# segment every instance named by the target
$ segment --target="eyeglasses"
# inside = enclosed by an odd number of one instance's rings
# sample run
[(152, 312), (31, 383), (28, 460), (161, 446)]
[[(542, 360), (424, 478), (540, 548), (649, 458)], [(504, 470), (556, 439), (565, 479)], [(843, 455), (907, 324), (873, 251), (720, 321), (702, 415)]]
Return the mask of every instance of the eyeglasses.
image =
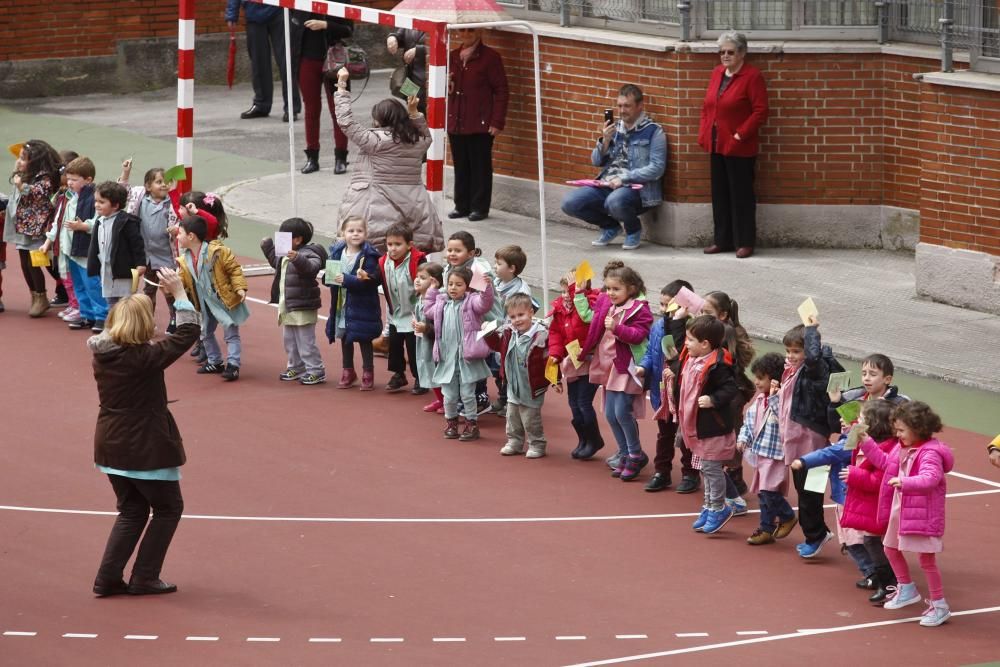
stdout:
[(720, 56), (728, 55), (731, 56), (738, 54), (738, 50), (721, 49), (718, 52)]

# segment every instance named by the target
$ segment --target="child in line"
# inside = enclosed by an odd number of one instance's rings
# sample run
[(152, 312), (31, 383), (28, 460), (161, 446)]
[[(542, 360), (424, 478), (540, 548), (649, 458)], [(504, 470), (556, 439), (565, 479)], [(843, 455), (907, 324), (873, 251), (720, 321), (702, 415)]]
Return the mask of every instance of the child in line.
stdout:
[[(779, 394), (779, 427), (782, 436), (786, 466), (802, 456), (825, 446), (829, 436), (827, 413), (829, 398), (826, 391), (830, 372), (843, 370), (828, 348), (821, 343), (818, 319), (812, 317), (808, 326), (798, 325), (787, 332), (782, 340), (787, 356)], [(824, 544), (833, 537), (825, 522), (823, 504), (825, 495), (804, 489), (807, 471), (798, 469), (791, 474), (798, 495), (799, 523), (806, 540), (795, 547), (802, 558), (812, 558), (818, 555)]]
[[(236, 381), (239, 377), (242, 365), (240, 327), (251, 315), (245, 303), (248, 285), (239, 262), (232, 251), (219, 240), (207, 241), (208, 230), (205, 219), (193, 214), (181, 220), (177, 241), (181, 251), (177, 261), (187, 294), (203, 315), (203, 341), (207, 358), (206, 363), (198, 368), (198, 374), (221, 374), (224, 381)], [(225, 365), (214, 331), (221, 323), (227, 350)]]
[[(90, 277), (100, 277), (102, 294), (109, 307), (113, 306), (117, 301), (133, 292), (133, 270), (141, 279), (146, 269), (146, 258), (138, 219), (124, 210), (127, 198), (127, 190), (117, 182), (105, 181), (96, 187), (94, 201), (96, 217), (91, 233), (91, 242), (89, 247), (87, 271)], [(104, 319), (95, 321), (92, 331), (99, 334), (104, 329)]]
[(582, 298), (589, 313), (600, 292), (589, 287), (589, 281), (580, 287), (575, 284), (575, 274), (569, 273), (561, 278), (562, 295), (554, 303), (549, 314), (551, 321), (548, 340), (549, 356), (553, 363), (560, 364), (561, 376), (566, 380), (566, 393), (572, 416), (571, 423), (578, 437), (577, 446), (570, 452), (573, 459), (588, 460), (605, 446), (593, 405), (598, 386), (589, 380), (590, 360), (580, 356), (575, 364), (566, 350), (567, 344), (575, 343), (581, 348), (587, 337), (589, 326), (581, 317), (575, 305), (576, 297)]
[(357, 382), (358, 376), (354, 367), (354, 346), (356, 342), (361, 350), (362, 364), (361, 391), (374, 391), (374, 355), (372, 341), (380, 336), (382, 330), (381, 309), (378, 292), (381, 276), (379, 269), (380, 254), (367, 240), (367, 224), (362, 218), (349, 217), (341, 224), (341, 239), (330, 246), (329, 259), (340, 263), (341, 272), (328, 282), (332, 293), (330, 314), (326, 327), (327, 338), (331, 344), (340, 339), (343, 364), (342, 375), (337, 387), (341, 389), (349, 389)]
[[(171, 187), (169, 194), (178, 221), (191, 216), (199, 216), (205, 221), (207, 231), (206, 242), (228, 238), (228, 226), (227, 217), (221, 199), (213, 193), (205, 193), (198, 191), (190, 191), (181, 195), (175, 187)], [(208, 361), (204, 343), (205, 331), (203, 327), (201, 338), (190, 352), (190, 356), (195, 357), (195, 361), (200, 365), (204, 365)], [(137, 187), (132, 189), (132, 193), (137, 195), (140, 200), (145, 188)], [(177, 234), (179, 227), (175, 226), (167, 228), (173, 236)]]
[[(493, 282), (487, 278), (483, 293), (470, 289), (474, 272), (463, 266), (453, 267), (447, 274), (446, 294), (433, 287), (427, 290), (424, 300), (424, 316), (433, 321), (435, 335), (434, 348), (435, 369), (432, 379), (442, 389), (446, 422), (444, 438), (465, 441), (477, 440), (480, 436), (475, 391), (476, 383), (490, 376), (490, 372), (485, 360), (490, 351), (486, 341), (477, 337), (484, 318), (490, 311), (494, 302)], [(466, 421), (461, 434), (458, 429), (459, 402), (460, 400)]]
[(747, 540), (748, 544), (755, 546), (769, 544), (788, 536), (797, 523), (796, 515), (787, 500), (788, 482), (778, 418), (778, 409), (780, 380), (784, 371), (784, 359), (778, 353), (769, 353), (754, 361), (751, 367), (757, 392), (746, 413), (737, 441), (737, 446), (749, 459), (755, 470), (750, 490), (758, 493), (760, 512), (760, 525)]
[[(48, 304), (55, 307), (61, 301), (67, 306), (56, 315), (65, 322), (67, 315), (74, 321), (79, 314), (79, 305), (72, 287), (72, 278), (69, 272), (68, 261), (70, 231), (66, 224), (67, 208), (74, 194), (68, 186), (66, 168), (69, 162), (65, 162), (61, 168), (61, 186), (53, 201), (55, 210), (52, 222), (45, 234), (45, 241), (39, 250), (46, 255), (51, 255), (52, 260), (48, 269), (57, 279), (57, 287), (55, 296)], [(76, 204), (74, 198), (71, 204)]]
[(388, 228), (385, 236), (386, 254), (379, 259), (379, 267), (384, 280), (384, 294), (387, 306), (387, 318), (389, 330), (388, 370), (393, 374), (385, 388), (390, 393), (401, 391), (408, 383), (405, 374), (407, 362), (414, 380), (413, 395), (422, 395), (428, 391), (422, 384), (423, 377), (419, 375), (416, 347), (416, 338), (413, 327), (414, 311), (419, 298), (414, 290), (414, 284), (420, 265), (426, 261), (426, 255), (413, 245), (413, 233), (411, 227), (403, 223), (395, 223)]
[(6, 221), (7, 210), (7, 204), (9, 200), (4, 194), (0, 193), (0, 313), (4, 313), (5, 309), (2, 299), (3, 293), (3, 272), (6, 268), (6, 256), (7, 244), (4, 238), (4, 233)]
[(836, 408), (850, 401), (866, 401), (880, 398), (888, 401), (894, 405), (907, 401), (908, 397), (900, 393), (897, 386), (893, 385), (894, 365), (890, 358), (883, 354), (875, 353), (863, 358), (861, 365), (862, 386), (849, 389), (843, 392), (836, 390), (829, 394), (830, 402), (828, 413), (833, 438), (839, 438), (840, 434), (848, 431), (852, 424), (842, 424)]
[(686, 444), (701, 461), (701, 470), (704, 486), (704, 505), (692, 528), (696, 531), (712, 534), (718, 532), (734, 515), (734, 510), (725, 503), (726, 488), (724, 466), (734, 455), (736, 441), (731, 404), (738, 392), (731, 355), (723, 345), (726, 325), (714, 317), (703, 315), (695, 318), (687, 325), (684, 350), (664, 375), (673, 378), (674, 403), (677, 407), (679, 430)]
[(423, 407), (423, 411), (444, 414), (444, 403), (442, 391), (433, 381), (434, 363), (433, 355), (435, 335), (433, 324), (426, 316), (424, 310), (424, 299), (428, 290), (432, 288), (440, 289), (443, 283), (443, 268), (439, 263), (429, 262), (420, 265), (414, 281), (414, 289), (417, 299), (415, 306), (412, 326), (416, 340), (416, 355), (418, 371), (417, 376), (420, 380), (421, 386), (434, 391), (435, 399)]
[(887, 530), (883, 540), (886, 554), (898, 582), (898, 589), (885, 602), (884, 609), (895, 610), (919, 602), (921, 597), (911, 577), (903, 551), (916, 552), (929, 587), (930, 603), (920, 622), (921, 626), (929, 627), (940, 626), (952, 615), (943, 594), (941, 575), (936, 563), (936, 554), (942, 552), (945, 523), (946, 489), (946, 474), (952, 470), (955, 461), (951, 449), (932, 436), (943, 428), (940, 418), (926, 403), (915, 401), (898, 405), (893, 414), (893, 425), (898, 443), (887, 455), (873, 440), (867, 439), (860, 444), (866, 458), (885, 472), (878, 500), (878, 517), (887, 517)]
[[(171, 228), (177, 225), (178, 219), (169, 197), (171, 188), (169, 183), (164, 180), (164, 168), (156, 167), (147, 171), (143, 180), (143, 186), (131, 189), (127, 211), (140, 218), (140, 224), (147, 260), (147, 272), (154, 276), (159, 268), (173, 268), (176, 264), (177, 249), (170, 232)], [(165, 333), (172, 335), (176, 328), (172, 296), (164, 291), (163, 294), (170, 313), (170, 320)], [(155, 313), (157, 286), (146, 282), (143, 289), (145, 294), (150, 298)], [(130, 170), (132, 161), (127, 161)]]
[(516, 293), (507, 297), (505, 307), (508, 322), (500, 333), (494, 332), (487, 337), (488, 345), (500, 354), (501, 379), (506, 389), (507, 400), (506, 411), (506, 443), (500, 451), (503, 456), (523, 454), (527, 445), (526, 458), (539, 458), (545, 456), (547, 441), (544, 434), (542, 418), (542, 409), (545, 393), (551, 382), (544, 376), (547, 361), (548, 333), (543, 323), (533, 320), (535, 308), (530, 294)]
[(105, 320), (108, 312), (108, 305), (102, 295), (100, 277), (87, 275), (87, 262), (92, 235), (91, 228), (96, 221), (94, 204), (95, 190), (93, 182), (96, 175), (95, 165), (88, 157), (78, 157), (69, 163), (63, 172), (67, 182), (60, 227), (58, 231), (60, 254), (60, 265), (64, 262), (70, 278), (66, 282), (70, 287), (77, 305), (77, 314), (69, 313), (62, 317), (71, 330), (90, 330), (97, 321)]
[(17, 251), (23, 276), (31, 294), (31, 305), (28, 313), (30, 317), (42, 317), (50, 306), (47, 295), (44, 273), (40, 267), (32, 266), (30, 252), (39, 249), (45, 241), (45, 233), (51, 223), (55, 210), (52, 200), (58, 189), (60, 182), (61, 157), (49, 144), (40, 140), (30, 140), (23, 144), (16, 161), (12, 181), (14, 187), (12, 196), (8, 202), (3, 241), (14, 245)]
[(645, 287), (641, 276), (629, 267), (624, 266), (608, 272), (604, 284), (607, 299), (598, 298), (595, 304), (589, 330), (581, 355), (593, 355), (590, 370), (590, 381), (605, 388), (605, 415), (618, 444), (619, 460), (611, 475), (625, 481), (632, 481), (650, 461), (641, 447), (637, 418), (643, 418), (645, 411), (645, 393), (641, 379), (634, 372), (646, 351), (649, 334), (653, 319), (648, 303), (643, 299)]
[(321, 291), (317, 276), (324, 266), (327, 258), (326, 251), (321, 245), (312, 243), (313, 225), (303, 218), (288, 218), (281, 223), (279, 231), (292, 234), (292, 249), (283, 257), (276, 257), (273, 237), (267, 237), (262, 240), (261, 248), (267, 261), (275, 270), (275, 276), (271, 287), (270, 302), (278, 304), (278, 322), (283, 330), (283, 340), (287, 358), (286, 370), (279, 375), (279, 380), (286, 382), (297, 381), (303, 385), (316, 385), (326, 382), (325, 369), (320, 351), (317, 346), (315, 330), (321, 303)]
[[(494, 287), (501, 311), (506, 313), (506, 301), (508, 297), (517, 294), (527, 294), (530, 299), (531, 289), (520, 276), (527, 263), (527, 256), (521, 247), (516, 245), (509, 245), (496, 250), (494, 268), (495, 272)], [(496, 383), (498, 392), (498, 399), (491, 404), (490, 411), (500, 417), (504, 417), (507, 400), (506, 389), (503, 379), (502, 365), (498, 360), (498, 355), (492, 354), (488, 361)]]
[[(456, 268), (466, 268), (472, 271), (474, 266), (478, 267), (478, 271), (487, 277), (490, 282), (495, 284), (496, 277), (490, 264), (481, 257), (482, 252), (476, 245), (474, 237), (468, 231), (459, 231), (450, 235), (445, 248), (444, 286), (447, 286), (448, 277), (451, 271)], [(483, 414), (489, 410), (491, 405), (487, 389), (486, 378), (477, 382), (475, 389), (477, 414)], [(498, 300), (494, 300), (493, 305), (488, 313), (483, 317), (484, 321), (495, 321), (499, 323), (504, 317), (503, 311)]]
[[(68, 275), (64, 281), (59, 261), (60, 252), (58, 235), (53, 240), (52, 248), (54, 252), (53, 261), (45, 268), (55, 281), (56, 285), (53, 298), (49, 302), (49, 307), (68, 306), (73, 297), (71, 285), (66, 282), (72, 279)], [(65, 203), (65, 194), (68, 188), (65, 169), (68, 164), (79, 157), (78, 153), (72, 150), (62, 150), (58, 153), (60, 157), (60, 180), (58, 190), (53, 198), (54, 212), (52, 223), (46, 233), (47, 240), (52, 230), (62, 219), (62, 208)], [(63, 311), (57, 314), (63, 320)]]
[(645, 492), (659, 492), (672, 486), (671, 475), (676, 444), (681, 446), (682, 484), (693, 478), (696, 489), (699, 472), (693, 468), (690, 451), (677, 436), (677, 424), (675, 416), (668, 410), (661, 410), (663, 394), (661, 383), (665, 363), (675, 359), (684, 341), (673, 340), (668, 349), (673, 351), (671, 358), (666, 356), (663, 343), (665, 336), (670, 335), (670, 323), (675, 308), (673, 299), (682, 287), (693, 290), (691, 284), (683, 280), (674, 280), (663, 288), (660, 295), (661, 317), (656, 320), (651, 329), (647, 350), (636, 373), (644, 378), (653, 410), (664, 418), (656, 419), (657, 427), (656, 452), (653, 462), (655, 472), (644, 488)]
[[(863, 531), (863, 545), (874, 568), (874, 575), (856, 584), (859, 588), (876, 590), (868, 599), (874, 604), (882, 605), (891, 591), (895, 590), (897, 582), (885, 553), (882, 539), (886, 531), (888, 521), (880, 521), (877, 510), (879, 493), (885, 473), (864, 456), (860, 447), (852, 451), (851, 464), (840, 472), (840, 476), (847, 486), (847, 492), (840, 521), (841, 527)], [(886, 400), (876, 399), (866, 402), (862, 410), (860, 421), (868, 437), (885, 453), (890, 452), (896, 445), (892, 423), (892, 415), (896, 405)]]

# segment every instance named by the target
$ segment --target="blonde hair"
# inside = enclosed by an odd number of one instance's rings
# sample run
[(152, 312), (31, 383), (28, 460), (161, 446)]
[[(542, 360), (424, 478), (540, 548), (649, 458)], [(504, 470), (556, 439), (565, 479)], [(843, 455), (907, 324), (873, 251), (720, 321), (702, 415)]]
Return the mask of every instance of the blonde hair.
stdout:
[(350, 216), (345, 219), (342, 223), (340, 229), (341, 231), (345, 230), (348, 224), (353, 223), (360, 223), (365, 231), (367, 232), (367, 224), (365, 219), (359, 216)]
[(138, 345), (147, 343), (153, 338), (155, 330), (153, 315), (152, 302), (145, 294), (133, 294), (122, 299), (111, 308), (106, 321), (106, 331), (110, 338), (118, 345)]

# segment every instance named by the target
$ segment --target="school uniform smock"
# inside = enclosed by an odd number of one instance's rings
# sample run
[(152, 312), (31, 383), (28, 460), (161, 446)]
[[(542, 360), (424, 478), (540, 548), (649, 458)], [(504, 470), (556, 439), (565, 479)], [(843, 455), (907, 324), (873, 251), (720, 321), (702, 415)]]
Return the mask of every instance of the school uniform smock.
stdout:
[(734, 431), (728, 431), (722, 435), (699, 438), (697, 430), (698, 413), (700, 409), (697, 404), (698, 398), (702, 391), (701, 379), (706, 366), (716, 355), (715, 350), (704, 356), (689, 358), (681, 378), (679, 397), (679, 429), (685, 444), (692, 452), (707, 461), (729, 461), (735, 456), (736, 435)]
[[(450, 299), (444, 304), (441, 331), (437, 332), (440, 360), (432, 375), (432, 380), (439, 385), (450, 383), (457, 374), (461, 383), (472, 383), (490, 377), (491, 373), (484, 359), (466, 359), (463, 347), (462, 306), (465, 300), (464, 296), (461, 300)], [(450, 354), (444, 354), (444, 350), (449, 350)]]
[[(606, 391), (613, 391), (622, 392), (633, 396), (633, 413), (636, 419), (641, 419), (645, 417), (645, 411), (644, 388), (628, 373), (620, 373), (615, 366), (614, 361), (617, 354), (617, 339), (611, 331), (605, 330), (590, 365), (589, 379), (591, 383), (602, 385)], [(613, 306), (608, 314), (620, 321), (624, 314), (631, 311), (634, 305), (634, 299), (630, 299), (620, 306)]]
[(174, 246), (167, 230), (170, 223), (171, 202), (168, 197), (156, 202), (147, 194), (141, 201), (138, 208), (138, 216), (140, 220), (140, 228), (145, 250), (147, 263), (154, 271), (161, 268), (174, 268), (175, 262)]
[(188, 266), (192, 267), (194, 282), (202, 307), (207, 308), (220, 325), (225, 327), (242, 325), (250, 316), (250, 311), (245, 303), (239, 303), (229, 310), (220, 298), (212, 282), (213, 273), (207, 265), (209, 245), (208, 243), (202, 243), (198, 259), (195, 263), (189, 250), (184, 251)]
[(529, 378), (528, 365), (528, 359), (535, 336), (542, 327), (540, 323), (536, 322), (524, 333), (512, 332), (505, 358), (505, 366), (504, 370), (507, 383), (507, 397), (508, 403), (536, 409), (541, 408), (544, 400), (544, 393), (534, 396)]
[(747, 443), (747, 451), (752, 454), (752, 464), (755, 470), (749, 492), (772, 491), (786, 495), (788, 490), (788, 476), (780, 434), (778, 417), (779, 395), (767, 396), (758, 393), (748, 409), (737, 441)]
[(389, 294), (387, 301), (389, 305), (387, 316), (389, 323), (400, 333), (413, 333), (413, 326), (414, 310), (417, 300), (410, 268), (410, 252), (405, 257), (398, 263), (391, 259), (386, 260), (383, 267), (385, 286)]
[(804, 364), (797, 367), (792, 367), (786, 364), (778, 394), (779, 398), (779, 426), (784, 449), (784, 459), (785, 465), (790, 465), (793, 461), (826, 445), (827, 441), (822, 435), (802, 425), (792, 418), (792, 409), (794, 393), (799, 374), (803, 371)]
[(430, 330), (421, 335), (416, 335), (416, 362), (421, 386), (428, 388), (433, 388), (440, 385), (434, 381), (435, 364), (433, 360), (434, 335), (432, 323), (428, 322), (424, 315), (424, 307), (422, 299), (418, 299), (414, 307), (414, 319), (418, 322), (426, 322)]

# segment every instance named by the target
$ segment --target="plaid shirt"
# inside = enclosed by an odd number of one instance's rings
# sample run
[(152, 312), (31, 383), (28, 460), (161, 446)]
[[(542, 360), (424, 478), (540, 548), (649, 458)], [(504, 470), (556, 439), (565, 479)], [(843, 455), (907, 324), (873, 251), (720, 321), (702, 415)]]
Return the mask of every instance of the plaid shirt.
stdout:
[(780, 435), (778, 415), (778, 394), (766, 397), (758, 392), (746, 413), (743, 425), (740, 430), (738, 437), (738, 442), (747, 443), (753, 453), (759, 456), (772, 459), (784, 459), (784, 454)]

